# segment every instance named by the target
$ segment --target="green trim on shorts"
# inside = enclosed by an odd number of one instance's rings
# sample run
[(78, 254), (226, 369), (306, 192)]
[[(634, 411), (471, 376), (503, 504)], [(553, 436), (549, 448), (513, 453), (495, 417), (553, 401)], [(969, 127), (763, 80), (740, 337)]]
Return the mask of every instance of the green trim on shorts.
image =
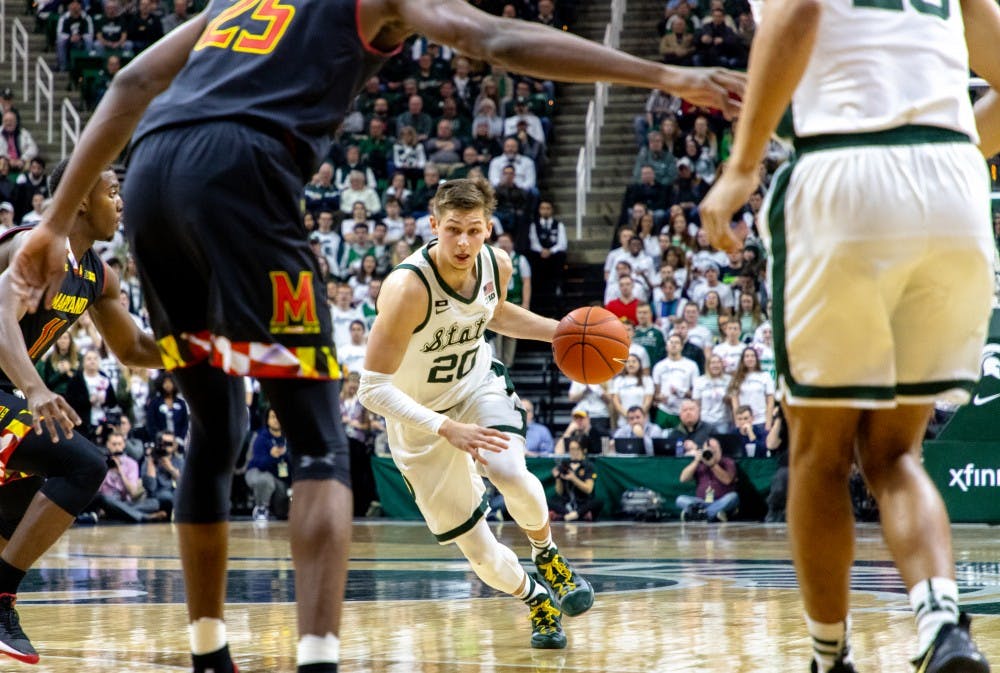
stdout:
[(487, 494), (483, 493), (481, 502), (466, 521), (451, 530), (441, 534), (435, 534), (435, 537), (439, 543), (444, 543), (449, 542), (471, 530), (484, 516), (489, 507)]
[(794, 138), (795, 151), (800, 155), (811, 152), (863, 146), (884, 146), (915, 145), (933, 143), (971, 143), (970, 136), (956, 130), (924, 125), (906, 125), (879, 131), (857, 133), (827, 134)]
[(527, 427), (526, 412), (522, 407), (516, 405), (515, 409), (521, 414), (521, 428), (509, 425), (493, 425), (488, 427), (504, 432), (518, 435), (526, 439), (526, 431)]
[(428, 294), (428, 299), (426, 312), (424, 320), (413, 330), (413, 333), (417, 333), (425, 327), (431, 316), (432, 292), (428, 281), (420, 269), (412, 264), (403, 263), (396, 266), (393, 270), (402, 269), (407, 269), (414, 272), (422, 282)]
[(895, 389), (898, 396), (917, 396), (934, 395), (954, 389), (962, 389), (970, 392), (974, 389), (976, 382), (970, 379), (957, 379), (953, 380), (948, 380), (928, 382), (900, 384), (898, 382)]
[(785, 237), (785, 200), (796, 160), (792, 160), (779, 169), (772, 180), (772, 190), (770, 207), (766, 215), (772, 239), (773, 279), (772, 308), (773, 318), (772, 325), (774, 341), (775, 363), (779, 379), (785, 383), (793, 397), (828, 399), (894, 400), (896, 392), (893, 386), (817, 386), (797, 383), (791, 373), (787, 348), (785, 329), (785, 297), (787, 258), (787, 243)]
[(501, 377), (505, 380), (505, 384), (506, 392), (508, 396), (512, 395), (515, 391), (514, 385), (507, 368), (501, 361), (494, 359), (491, 362), (491, 370), (496, 376)]

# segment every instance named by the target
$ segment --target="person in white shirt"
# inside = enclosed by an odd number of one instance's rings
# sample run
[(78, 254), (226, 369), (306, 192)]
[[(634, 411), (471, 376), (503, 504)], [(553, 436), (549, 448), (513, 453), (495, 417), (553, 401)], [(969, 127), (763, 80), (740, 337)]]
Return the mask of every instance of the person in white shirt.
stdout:
[(712, 334), (707, 328), (699, 324), (700, 311), (697, 305), (693, 301), (685, 304), (681, 314), (682, 321), (686, 323), (688, 328), (687, 341), (704, 350), (708, 350), (711, 346), (713, 342)]
[(45, 204), (45, 198), (43, 194), (35, 192), (32, 196), (31, 202), (32, 210), (25, 214), (21, 220), (21, 225), (26, 226), (35, 224), (40, 221)]
[(364, 317), (359, 309), (352, 306), (353, 292), (349, 285), (345, 283), (339, 283), (336, 287), (334, 303), (330, 306), (333, 329), (333, 340), (338, 351), (343, 347), (351, 343), (350, 326), (354, 321), (364, 321)]
[(531, 159), (519, 153), (519, 142), (514, 138), (506, 138), (503, 143), (503, 153), (490, 161), (488, 173), (489, 182), (495, 187), (500, 185), (503, 167), (509, 165), (515, 169), (515, 184), (520, 188), (533, 194), (537, 193), (537, 180), (535, 164)]
[(340, 366), (345, 373), (358, 372), (362, 370), (367, 347), (366, 328), (364, 321), (360, 320), (353, 320), (349, 325), (350, 341), (343, 345), (337, 345), (337, 356)]
[(680, 402), (691, 395), (695, 378), (699, 375), (697, 364), (691, 360), (682, 356), (683, 343), (678, 335), (671, 335), (667, 341), (667, 357), (653, 367), (652, 376), (655, 388), (654, 399), (657, 405), (655, 422), (663, 428), (675, 427), (679, 421)]
[(734, 419), (739, 406), (749, 406), (753, 412), (753, 424), (758, 425), (763, 424), (766, 430), (770, 430), (773, 414), (775, 382), (768, 373), (761, 370), (760, 361), (756, 350), (750, 346), (744, 348), (739, 365), (730, 382), (728, 390), (729, 400)]
[(529, 111), (527, 99), (520, 97), (515, 99), (514, 108), (514, 114), (504, 119), (504, 136), (510, 136), (515, 135), (518, 130), (518, 123), (523, 121), (527, 124), (526, 129), (529, 136), (544, 146), (546, 142), (544, 131), (540, 118)]
[(732, 310), (736, 302), (731, 288), (720, 281), (720, 267), (715, 261), (708, 261), (699, 265), (703, 272), (703, 278), (689, 288), (689, 297), (700, 306), (704, 303), (705, 294), (714, 290), (719, 296), (721, 305), (727, 309)]
[(553, 217), (554, 209), (551, 201), (544, 200), (539, 203), (539, 217), (528, 229), (533, 273), (535, 277), (535, 288), (539, 294), (560, 294), (566, 259), (568, 241), (564, 224)]
[(0, 233), (12, 228), (15, 226), (14, 221), (14, 206), (9, 202), (5, 201), (0, 203)]
[(740, 323), (735, 319), (730, 319), (725, 325), (723, 332), (725, 340), (713, 347), (712, 354), (721, 358), (724, 366), (725, 373), (730, 375), (734, 374), (741, 360), (746, 345), (740, 341), (741, 329)]
[(568, 400), (575, 404), (574, 413), (581, 411), (586, 413), (591, 427), (603, 436), (610, 436), (610, 420), (612, 404), (611, 382), (606, 382), (602, 384), (586, 384), (573, 381), (568, 392)]
[(712, 355), (709, 359), (706, 369), (706, 373), (696, 378), (694, 384), (692, 398), (700, 404), (702, 420), (713, 428), (713, 432), (720, 433), (728, 432), (731, 426), (730, 419), (730, 411), (727, 402), (728, 388), (731, 378), (724, 370), (723, 359), (717, 355)]
[(618, 419), (617, 424), (618, 428), (626, 428), (628, 408), (639, 407), (648, 415), (653, 401), (654, 388), (652, 378), (648, 375), (643, 373), (643, 367), (639, 357), (635, 354), (630, 353), (626, 361), (624, 370), (612, 379), (612, 403)]

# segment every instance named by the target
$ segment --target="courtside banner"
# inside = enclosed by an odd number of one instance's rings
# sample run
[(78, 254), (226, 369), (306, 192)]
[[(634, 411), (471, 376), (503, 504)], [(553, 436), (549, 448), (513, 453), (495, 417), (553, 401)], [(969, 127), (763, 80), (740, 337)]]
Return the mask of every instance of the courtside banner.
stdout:
[(1000, 439), (993, 442), (933, 441), (924, 442), (924, 465), (944, 499), (951, 521), (957, 523), (1000, 523)]

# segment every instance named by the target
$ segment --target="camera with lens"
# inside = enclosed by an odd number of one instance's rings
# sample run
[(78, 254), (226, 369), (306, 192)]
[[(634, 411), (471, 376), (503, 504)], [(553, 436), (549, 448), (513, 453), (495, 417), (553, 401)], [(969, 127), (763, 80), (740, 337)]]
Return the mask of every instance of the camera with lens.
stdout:
[(561, 460), (557, 465), (557, 469), (561, 477), (570, 473), (571, 469), (569, 460)]
[(703, 461), (708, 462), (712, 461), (714, 457), (713, 451), (709, 448), (704, 448), (701, 453), (701, 457)]

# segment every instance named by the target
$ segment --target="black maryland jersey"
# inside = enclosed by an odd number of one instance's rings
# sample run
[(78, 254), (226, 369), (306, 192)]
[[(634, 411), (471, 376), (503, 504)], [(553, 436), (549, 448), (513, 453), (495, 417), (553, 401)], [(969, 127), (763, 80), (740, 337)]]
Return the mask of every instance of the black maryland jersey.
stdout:
[(325, 139), (337, 129), (364, 81), (378, 70), (389, 54), (381, 54), (366, 44), (359, 35), (356, 16), (356, 0), (213, 0), (206, 10), (208, 24), (185, 65), (165, 92), (153, 101), (133, 137), (136, 143), (152, 132), (174, 126), (229, 119), (257, 127), (287, 142), (306, 181), (315, 169), (317, 159), (325, 149)]
[[(79, 261), (76, 271), (68, 270), (58, 293), (53, 301), (51, 310), (41, 307), (35, 314), (27, 313), (18, 322), (32, 362), (36, 362), (43, 357), (51, 344), (77, 321), (84, 311), (100, 297), (104, 290), (106, 276), (104, 263), (91, 247)], [(30, 227), (15, 227), (0, 235), (0, 243), (7, 240)], [(11, 390), (14, 386), (5, 373), (0, 369), (0, 389)]]

